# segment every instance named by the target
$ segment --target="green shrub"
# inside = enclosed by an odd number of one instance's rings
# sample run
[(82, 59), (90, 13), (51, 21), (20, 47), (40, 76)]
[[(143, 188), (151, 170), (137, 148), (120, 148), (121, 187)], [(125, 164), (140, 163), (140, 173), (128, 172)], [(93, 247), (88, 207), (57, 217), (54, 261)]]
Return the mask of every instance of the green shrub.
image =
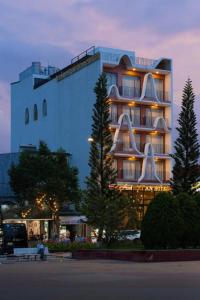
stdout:
[(200, 212), (199, 197), (191, 196), (185, 193), (181, 193), (176, 197), (179, 205), (182, 221), (183, 219), (182, 235), (180, 243), (182, 248), (189, 247), (195, 247), (199, 245), (200, 245)]
[(75, 242), (71, 243), (59, 242), (51, 241), (49, 241), (45, 243), (45, 246), (47, 246), (49, 250), (50, 251), (63, 252), (67, 252), (67, 251), (71, 252), (72, 250), (87, 249), (94, 249), (98, 247), (95, 244), (87, 242), (85, 243)]
[(183, 223), (181, 217), (178, 202), (171, 193), (162, 192), (156, 195), (155, 200), (151, 202), (149, 206), (142, 222), (141, 229), (142, 230), (141, 235), (141, 239), (144, 246), (148, 249), (160, 249), (175, 248), (180, 245), (180, 241), (182, 234), (182, 227)]

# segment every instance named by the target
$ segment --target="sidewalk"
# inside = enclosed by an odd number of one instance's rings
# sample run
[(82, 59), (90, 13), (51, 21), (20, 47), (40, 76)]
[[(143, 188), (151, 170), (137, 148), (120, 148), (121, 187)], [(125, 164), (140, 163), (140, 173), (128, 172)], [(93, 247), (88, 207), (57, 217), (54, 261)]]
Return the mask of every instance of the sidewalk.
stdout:
[[(24, 258), (23, 256), (7, 255), (0, 255), (0, 264), (12, 263), (17, 262), (32, 262), (36, 260)], [(54, 252), (56, 253), (51, 253), (47, 255), (47, 257), (46, 261), (54, 261), (58, 260), (71, 259), (72, 257), (72, 256), (71, 252)], [(36, 261), (38, 261), (37, 259)]]

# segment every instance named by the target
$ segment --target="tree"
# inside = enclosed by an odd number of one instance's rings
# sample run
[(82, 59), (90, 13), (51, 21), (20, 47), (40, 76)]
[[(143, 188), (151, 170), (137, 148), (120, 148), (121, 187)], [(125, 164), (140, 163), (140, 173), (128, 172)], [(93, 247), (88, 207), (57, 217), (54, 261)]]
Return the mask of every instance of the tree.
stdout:
[(176, 196), (179, 205), (181, 217), (183, 221), (182, 230), (182, 234), (180, 242), (180, 244), (183, 248), (190, 247), (196, 247), (200, 242), (199, 231), (200, 233), (200, 213), (199, 202), (199, 198), (197, 195), (193, 196), (189, 195), (186, 193), (181, 193)]
[(149, 205), (146, 213), (142, 222), (141, 230), (142, 228), (141, 237), (142, 242), (146, 248), (151, 249), (159, 249), (175, 248), (179, 246), (182, 235), (182, 231), (183, 221), (180, 214), (179, 203), (171, 193), (162, 192), (157, 194), (154, 200)]
[(179, 126), (176, 128), (178, 132), (178, 137), (175, 142), (175, 153), (171, 156), (174, 160), (174, 166), (172, 171), (173, 175), (173, 178), (171, 182), (174, 194), (177, 194), (182, 192), (191, 193), (195, 191), (192, 187), (199, 179), (199, 170), (198, 161), (200, 153), (199, 148), (198, 135), (196, 127), (197, 124), (194, 110), (194, 106), (195, 96), (193, 92), (192, 81), (188, 79), (185, 86), (183, 91), (181, 111), (179, 115), (178, 122)]
[(59, 211), (62, 207), (64, 202), (74, 201), (79, 198), (78, 181), (77, 175), (78, 175), (77, 169), (69, 166), (67, 159), (67, 155), (65, 151), (61, 149), (54, 153), (52, 153), (44, 142), (40, 142), (38, 151), (23, 151), (20, 155), (18, 165), (12, 165), (9, 171), (10, 179), (10, 184), (16, 196), (22, 217), (26, 217), (30, 214), (37, 214), (41, 212), (48, 212), (52, 215), (54, 222), (53, 232), (57, 234), (58, 228), (58, 221)]
[(123, 223), (126, 209), (126, 200), (121, 193), (115, 183), (116, 179), (116, 172), (113, 166), (113, 158), (110, 152), (112, 144), (112, 136), (109, 128), (111, 123), (110, 114), (110, 104), (107, 95), (107, 83), (106, 74), (101, 74), (94, 89), (96, 96), (96, 102), (93, 109), (91, 143), (89, 158), (90, 175), (86, 178), (87, 188), (82, 209), (88, 220), (88, 224), (89, 224), (99, 229), (98, 240), (102, 240), (103, 231), (105, 231), (107, 242), (111, 240), (114, 233)]

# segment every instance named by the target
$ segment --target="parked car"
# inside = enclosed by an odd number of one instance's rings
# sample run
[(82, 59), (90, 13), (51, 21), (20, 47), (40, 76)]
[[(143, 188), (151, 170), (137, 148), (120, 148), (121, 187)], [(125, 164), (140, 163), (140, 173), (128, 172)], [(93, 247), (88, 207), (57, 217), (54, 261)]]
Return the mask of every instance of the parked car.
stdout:
[(132, 241), (135, 240), (140, 239), (141, 233), (141, 231), (139, 230), (123, 230), (121, 231), (120, 231), (118, 236), (118, 240), (128, 240)]
[(0, 252), (2, 253), (6, 253), (10, 254), (13, 253), (13, 249), (16, 248), (24, 248), (28, 247), (28, 243), (27, 232), (26, 227), (24, 223), (12, 223), (8, 224), (2, 224), (0, 227)]

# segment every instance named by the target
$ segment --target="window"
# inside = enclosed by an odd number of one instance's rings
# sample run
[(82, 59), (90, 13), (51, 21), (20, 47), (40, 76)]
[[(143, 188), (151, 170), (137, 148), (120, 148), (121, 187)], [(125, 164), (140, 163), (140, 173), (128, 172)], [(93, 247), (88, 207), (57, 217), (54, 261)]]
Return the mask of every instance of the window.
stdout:
[(27, 107), (25, 110), (25, 124), (26, 126), (29, 122), (29, 110)]
[(43, 117), (47, 116), (47, 102), (45, 98), (43, 101), (42, 109), (42, 113)]
[(164, 179), (164, 162), (162, 161), (157, 161), (156, 164), (156, 172), (158, 177), (162, 180)]
[(132, 161), (124, 160), (123, 163), (123, 175), (124, 179), (129, 179), (136, 180), (140, 177), (141, 169), (141, 165), (140, 161)]
[(118, 122), (117, 111), (117, 106), (114, 104), (113, 103), (110, 107), (110, 115), (112, 123), (117, 123)]
[(152, 143), (153, 149), (154, 149), (154, 153), (163, 153), (164, 149), (164, 137), (161, 135), (146, 135), (146, 143)]
[(134, 76), (123, 76), (122, 79), (122, 96), (123, 96), (127, 98), (131, 98), (129, 99), (136, 97), (140, 97), (140, 77)]
[(117, 85), (117, 74), (113, 73), (106, 73), (107, 81), (107, 85), (108, 89), (111, 85)]
[(36, 103), (34, 106), (33, 117), (34, 122), (35, 121), (38, 120), (38, 111)]
[(156, 91), (158, 99), (162, 101), (163, 99), (164, 101), (163, 97), (164, 87), (164, 83), (163, 79), (154, 78), (156, 79), (154, 79), (156, 90)]

